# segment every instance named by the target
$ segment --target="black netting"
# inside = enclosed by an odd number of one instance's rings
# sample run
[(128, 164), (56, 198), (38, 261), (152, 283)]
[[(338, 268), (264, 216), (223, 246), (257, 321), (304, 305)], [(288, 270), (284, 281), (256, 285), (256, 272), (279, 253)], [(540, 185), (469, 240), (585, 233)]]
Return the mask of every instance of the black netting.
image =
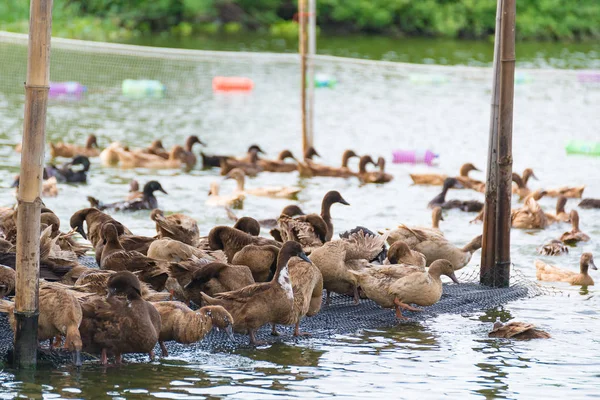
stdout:
[[(543, 295), (555, 295), (561, 293), (553, 289), (541, 286), (529, 280), (513, 266), (511, 274), (511, 285), (507, 288), (491, 288), (479, 285), (479, 275), (477, 270), (467, 270), (457, 273), (460, 284), (444, 284), (444, 292), (440, 301), (431, 307), (425, 307), (423, 312), (402, 312), (411, 321), (421, 321), (440, 314), (449, 313), (459, 314), (487, 310), (515, 300)], [(352, 297), (332, 293), (330, 305), (326, 305), (324, 296), (322, 310), (315, 316), (303, 319), (300, 326), (301, 330), (310, 333), (312, 338), (328, 339), (336, 335), (354, 333), (363, 329), (392, 327), (405, 322), (396, 320), (394, 311), (390, 309), (383, 309), (371, 300), (362, 299), (359, 305), (354, 305)], [(172, 342), (165, 343), (171, 356), (193, 357), (197, 350), (210, 351), (226, 351), (248, 345), (248, 336), (236, 334), (233, 342), (222, 332), (213, 331), (200, 342), (190, 345), (183, 345)], [(278, 326), (280, 337), (271, 336), (271, 326), (264, 326), (257, 334), (257, 339), (272, 342), (294, 342), (306, 339), (292, 337), (293, 326)], [(6, 315), (0, 315), (0, 355), (7, 357), (12, 349), (13, 336)], [(66, 351), (41, 351), (39, 360), (56, 365), (70, 362), (70, 356)], [(79, 262), (90, 267), (98, 267), (93, 257), (83, 257)], [(145, 356), (129, 355), (126, 360), (145, 360)], [(97, 358), (86, 354), (83, 359), (92, 360)], [(157, 346), (156, 353), (161, 354)]]

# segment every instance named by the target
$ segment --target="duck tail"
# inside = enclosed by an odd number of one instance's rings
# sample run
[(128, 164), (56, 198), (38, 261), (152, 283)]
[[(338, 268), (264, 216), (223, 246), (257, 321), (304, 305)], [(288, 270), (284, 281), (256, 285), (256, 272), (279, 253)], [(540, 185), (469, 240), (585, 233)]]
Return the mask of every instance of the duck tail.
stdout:
[(224, 306), (225, 304), (224, 300), (214, 298), (210, 296), (203, 292), (200, 292), (200, 293), (202, 297), (203, 306), (210, 305), (217, 306)]
[(403, 224), (399, 224), (398, 227), (399, 228), (405, 229), (411, 233), (413, 235), (420, 241), (422, 241), (426, 239), (422, 234), (414, 230)]
[(0, 299), (0, 313), (6, 313), (10, 314), (13, 313), (15, 305), (14, 302), (8, 300), (2, 299)]
[(94, 208), (100, 208), (102, 204), (101, 201), (91, 196), (87, 196), (87, 200), (89, 201), (91, 207)]

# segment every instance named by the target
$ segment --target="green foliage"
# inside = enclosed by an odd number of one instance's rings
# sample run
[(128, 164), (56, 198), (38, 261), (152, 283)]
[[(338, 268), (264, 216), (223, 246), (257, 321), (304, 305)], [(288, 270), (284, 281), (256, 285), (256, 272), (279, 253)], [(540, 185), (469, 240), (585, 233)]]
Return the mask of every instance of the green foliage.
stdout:
[[(291, 19), (297, 6), (297, 0), (65, 0), (61, 2), (54, 1), (53, 30), (57, 35), (100, 40), (124, 37), (152, 32), (166, 32), (176, 36), (188, 36), (196, 31), (207, 33), (237, 33), (244, 29), (269, 28), (272, 35), (284, 37), (297, 37), (297, 27)], [(318, 25), (324, 29), (448, 37), (489, 38), (494, 32), (496, 0), (317, 0)], [(518, 0), (517, 5), (517, 35), (520, 39), (573, 40), (589, 38), (600, 39), (600, 0), (565, 1), (561, 0)], [(30, 2), (24, 0), (2, 0), (0, 4), (0, 29), (26, 32)]]

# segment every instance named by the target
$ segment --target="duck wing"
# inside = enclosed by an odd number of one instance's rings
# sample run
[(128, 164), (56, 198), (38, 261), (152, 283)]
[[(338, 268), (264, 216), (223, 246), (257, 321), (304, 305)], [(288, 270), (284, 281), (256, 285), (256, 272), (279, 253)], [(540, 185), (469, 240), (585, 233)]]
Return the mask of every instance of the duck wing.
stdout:
[(358, 231), (349, 235), (346, 239), (342, 239), (346, 244), (345, 261), (360, 259), (364, 259), (369, 261), (374, 259), (382, 252), (382, 248), (384, 248), (387, 237), (387, 235), (381, 235), (369, 234), (362, 230), (358, 230)]
[(268, 290), (272, 287), (269, 281), (265, 283), (259, 283), (247, 286), (243, 288), (234, 291), (219, 293), (213, 297), (217, 299), (231, 301), (241, 303), (245, 303), (253, 299), (255, 296)]

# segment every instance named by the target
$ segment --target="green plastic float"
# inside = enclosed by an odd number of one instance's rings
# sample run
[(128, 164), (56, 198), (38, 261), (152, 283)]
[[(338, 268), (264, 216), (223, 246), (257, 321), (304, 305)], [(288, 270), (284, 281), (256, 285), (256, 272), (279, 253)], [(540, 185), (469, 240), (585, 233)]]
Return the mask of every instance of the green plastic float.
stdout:
[(600, 156), (600, 142), (589, 142), (581, 140), (570, 140), (566, 146), (566, 150), (567, 154), (579, 154), (591, 156)]

